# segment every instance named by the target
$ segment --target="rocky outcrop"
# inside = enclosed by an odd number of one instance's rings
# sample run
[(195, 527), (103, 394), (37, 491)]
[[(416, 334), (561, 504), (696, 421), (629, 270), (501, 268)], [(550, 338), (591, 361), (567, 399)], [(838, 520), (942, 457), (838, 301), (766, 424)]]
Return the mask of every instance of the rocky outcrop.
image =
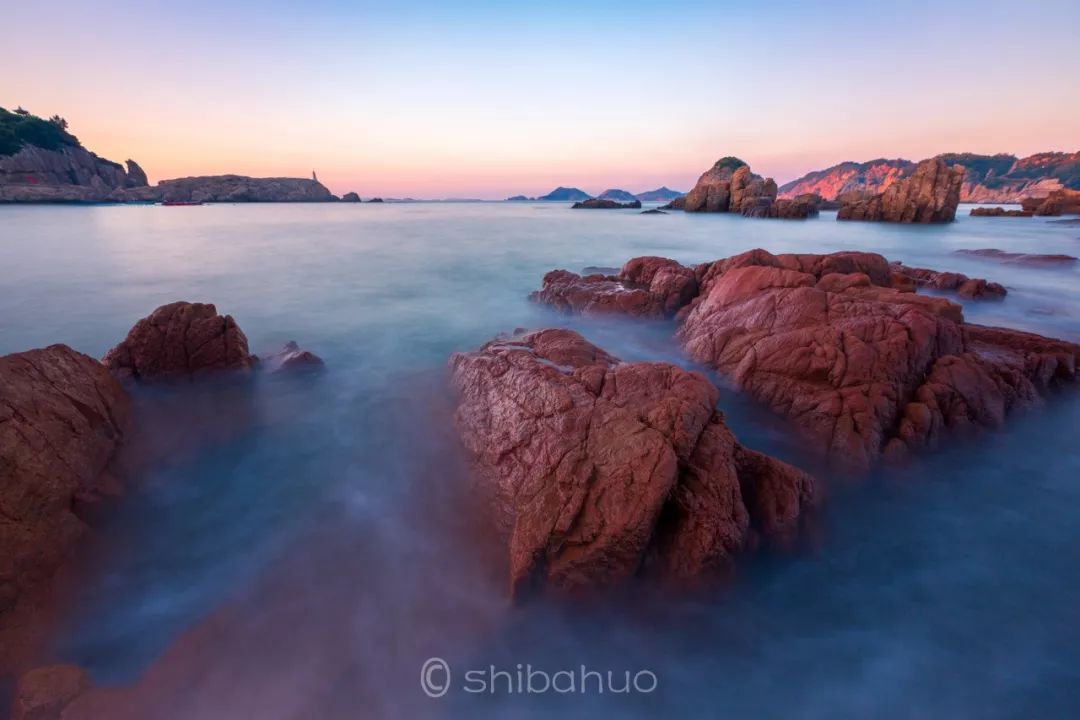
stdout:
[[(694, 187), (681, 201), (682, 209), (688, 212), (727, 212), (731, 204), (731, 185), (735, 172), (741, 168), (748, 167), (745, 162), (737, 158), (729, 156), (717, 161), (714, 166), (700, 176)], [(674, 201), (671, 205), (675, 208)]]
[(678, 583), (693, 581), (729, 569), (738, 553), (757, 538), (787, 542), (798, 533), (800, 521), (814, 499), (814, 481), (796, 468), (740, 446), (715, 409), (718, 391), (704, 376), (664, 363), (622, 363), (569, 329), (541, 330), (490, 342), (475, 352), (454, 354), (450, 361), (452, 382), (460, 397), (455, 420), (481, 491), (489, 497), (495, 523), (508, 539), (511, 589), (516, 597), (536, 591), (574, 594), (615, 587), (640, 574)]
[(651, 318), (671, 317), (697, 293), (697, 281), (693, 270), (669, 259), (656, 257), (640, 257), (631, 260), (615, 275), (592, 274), (584, 276), (565, 270), (551, 271), (544, 276), (542, 289), (529, 295), (531, 300), (549, 305), (568, 313), (588, 315), (623, 314)]
[(1038, 267), (1068, 267), (1074, 265), (1079, 259), (1073, 256), (1062, 254), (1035, 254), (1008, 252), (996, 249), (976, 249), (972, 250), (963, 249), (954, 251), (954, 254), (998, 261), (1002, 263), (1024, 265)]
[(341, 201), (346, 202), (361, 202), (360, 196), (355, 192), (348, 192), (341, 197)]
[(136, 323), (123, 341), (108, 352), (102, 361), (114, 375), (122, 379), (145, 380), (181, 380), (212, 371), (249, 371), (257, 361), (249, 351), (246, 337), (232, 317), (219, 315), (213, 304), (175, 302), (160, 307)]
[(271, 373), (286, 372), (295, 373), (322, 369), (324, 365), (323, 360), (315, 354), (303, 349), (294, 341), (288, 341), (281, 350), (262, 359), (264, 365)]
[(893, 273), (892, 288), (904, 289), (926, 288), (954, 293), (961, 298), (976, 300), (981, 299), (1000, 299), (1007, 295), (1007, 289), (1000, 284), (981, 278), (970, 278), (966, 275), (954, 272), (942, 272), (930, 269), (906, 266), (898, 262), (894, 262), (890, 264)]
[(114, 192), (128, 188), (146, 186), (146, 174), (133, 162), (129, 161), (129, 170), (125, 171), (123, 166), (101, 158), (79, 146), (70, 146), (57, 150), (48, 150), (27, 144), (14, 155), (0, 156), (0, 202), (106, 202)]
[(11, 715), (11, 720), (61, 720), (65, 710), (73, 701), (91, 688), (90, 679), (83, 669), (74, 665), (54, 665), (33, 669), (21, 675), (17, 681)]
[(869, 198), (845, 204), (838, 210), (837, 220), (856, 220), (907, 223), (928, 223), (949, 222), (954, 220), (959, 198), (960, 185), (963, 178), (963, 168), (956, 166), (950, 168), (939, 158), (922, 161), (910, 176), (891, 185), (882, 193)]
[(333, 201), (334, 197), (327, 188), (316, 180), (304, 178), (255, 178), (237, 175), (191, 177), (161, 181), (156, 187), (160, 199), (165, 202), (320, 202)]
[[(847, 252), (828, 255), (776, 255), (756, 250), (693, 268), (698, 292), (677, 311), (678, 334), (692, 360), (713, 366), (747, 394), (794, 421), (817, 449), (844, 467), (863, 471), (883, 455), (899, 458), (912, 451), (935, 447), (947, 433), (999, 427), (1008, 413), (1036, 403), (1053, 385), (1077, 380), (1078, 345), (1011, 330), (965, 324), (961, 307), (945, 299), (911, 292), (916, 285), (944, 287), (971, 297), (993, 297), (1005, 289), (982, 280), (889, 264), (880, 254)], [(581, 283), (570, 303), (559, 292), (533, 295), (566, 311), (594, 311), (588, 283)], [(608, 302), (604, 311), (622, 311), (621, 303)], [(678, 265), (664, 265), (666, 273), (678, 277)], [(600, 278), (597, 283), (615, 283), (619, 278)], [(637, 314), (639, 306), (628, 303), (630, 313)], [(679, 304), (672, 299), (665, 312)]]
[(753, 174), (748, 165), (736, 157), (724, 157), (700, 177), (696, 185), (685, 197), (676, 199), (664, 207), (692, 212), (726, 212), (739, 213), (746, 217), (767, 218), (803, 219), (817, 214), (817, 203), (809, 201), (809, 196), (794, 200), (777, 201), (777, 187), (774, 180)]
[(61, 344), (0, 357), (0, 553), (0, 614), (14, 606), (22, 591), (48, 579), (63, 562), (86, 528), (75, 512), (81, 503), (117, 491), (116, 482), (108, 470), (129, 426), (130, 401), (120, 385), (99, 362)]
[(819, 215), (820, 197), (811, 194), (792, 199), (781, 198), (765, 202), (759, 199), (750, 209), (749, 213), (746, 208), (742, 209), (744, 215), (754, 217), (763, 217), (783, 219), (807, 219)]
[(1033, 211), (1027, 210), (1006, 209), (1001, 207), (978, 207), (971, 210), (969, 214), (974, 217), (1030, 217), (1034, 214)]
[(1044, 197), (1032, 197), (1022, 200), (1023, 211), (1029, 211), (1036, 216), (1058, 216), (1064, 214), (1080, 214), (1080, 190), (1061, 189), (1053, 191)]
[(620, 202), (610, 199), (594, 198), (584, 201), (576, 202), (572, 205), (572, 209), (641, 209), (641, 202), (635, 199), (628, 202)]
[(639, 214), (646, 215), (664, 215), (669, 214), (663, 210), (656, 208), (652, 208), (650, 209), (644, 210)]
[[(947, 165), (961, 165), (966, 169), (960, 191), (960, 202), (989, 203), (1016, 203), (1026, 198), (1045, 197), (1051, 192), (1065, 188), (1080, 189), (1080, 153), (1048, 152), (1021, 158), (1008, 154), (982, 155), (970, 153), (950, 153), (940, 156)], [(855, 191), (872, 195), (881, 193), (891, 185), (911, 174), (916, 164), (908, 160), (883, 158), (863, 163), (846, 162), (820, 171), (815, 171), (781, 186), (779, 196), (792, 198), (804, 193), (816, 193), (826, 200), (837, 200), (843, 193)]]
[(145, 187), (149, 185), (148, 178), (144, 170), (140, 167), (136, 161), (129, 159), (126, 162), (128, 181), (125, 187), (131, 188), (134, 187)]

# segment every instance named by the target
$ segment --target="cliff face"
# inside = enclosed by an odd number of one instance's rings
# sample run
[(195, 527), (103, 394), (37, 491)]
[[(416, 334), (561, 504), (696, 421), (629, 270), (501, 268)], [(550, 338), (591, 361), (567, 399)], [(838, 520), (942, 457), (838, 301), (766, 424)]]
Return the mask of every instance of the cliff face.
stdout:
[(909, 174), (915, 168), (915, 163), (906, 160), (883, 158), (862, 163), (845, 162), (823, 170), (812, 172), (779, 188), (780, 197), (793, 198), (805, 194), (815, 194), (825, 200), (834, 200), (843, 194), (854, 192), (874, 194), (882, 192), (892, 184)]
[(949, 167), (943, 159), (939, 157), (922, 161), (908, 177), (894, 183), (881, 193), (870, 197), (843, 204), (837, 215), (837, 220), (858, 220), (906, 223), (927, 223), (948, 222), (954, 220), (965, 171), (963, 167), (956, 165)]
[(147, 176), (134, 161), (129, 161), (128, 170), (116, 163), (101, 158), (80, 146), (70, 146), (57, 150), (49, 150), (27, 144), (14, 154), (0, 157), (0, 200), (29, 202), (38, 201), (106, 201), (114, 191), (147, 186)]
[[(949, 153), (939, 156), (948, 165), (961, 164), (965, 169), (960, 195), (960, 202), (1016, 203), (1026, 198), (1047, 196), (1051, 192), (1064, 188), (1080, 189), (1080, 153), (1046, 152), (1022, 158), (1007, 154), (983, 155), (968, 153)], [(900, 159), (879, 159), (863, 163), (845, 162), (827, 169), (813, 172), (780, 187), (780, 196), (790, 198), (806, 193), (816, 193), (826, 200), (833, 200), (846, 193), (879, 194), (896, 182), (911, 175), (916, 163)]]

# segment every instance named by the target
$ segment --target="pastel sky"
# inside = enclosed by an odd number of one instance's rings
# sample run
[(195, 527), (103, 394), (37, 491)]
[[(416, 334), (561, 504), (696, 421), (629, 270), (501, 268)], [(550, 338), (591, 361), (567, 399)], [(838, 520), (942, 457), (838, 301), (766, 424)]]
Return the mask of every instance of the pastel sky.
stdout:
[(947, 151), (1017, 153), (1080, 149), (1079, 4), (1076, 0), (952, 2), (786, 2), (479, 2), (256, 1), (4, 0), (5, 48), (0, 73), (0, 107), (23, 106), (39, 115), (62, 114), (86, 146), (111, 160), (137, 159), (153, 180), (194, 174), (309, 175), (313, 169), (333, 191), (387, 196), (500, 198), (512, 194), (542, 194), (556, 185), (575, 185), (595, 193), (612, 186), (638, 191), (664, 185), (685, 191), (716, 158), (733, 153), (781, 182), (843, 160), (898, 156), (916, 159)]

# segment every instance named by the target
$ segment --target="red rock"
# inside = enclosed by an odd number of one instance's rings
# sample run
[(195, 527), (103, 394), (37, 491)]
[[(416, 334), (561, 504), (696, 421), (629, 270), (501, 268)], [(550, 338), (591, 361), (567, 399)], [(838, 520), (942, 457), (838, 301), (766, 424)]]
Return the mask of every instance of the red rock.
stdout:
[(898, 457), (902, 450), (931, 446), (943, 429), (997, 427), (1010, 410), (1031, 404), (1041, 391), (1058, 381), (1073, 380), (1080, 346), (1009, 331), (986, 331), (963, 323), (961, 308), (943, 299), (922, 296), (869, 283), (868, 276), (816, 276), (767, 264), (732, 268), (712, 278), (684, 317), (679, 333), (692, 359), (712, 365), (731, 378), (739, 388), (797, 423), (824, 453), (854, 470), (866, 469), (884, 453)]
[(843, 204), (838, 212), (837, 220), (861, 220), (912, 223), (948, 222), (954, 220), (965, 170), (959, 166), (949, 168), (940, 157), (921, 161), (910, 175), (889, 185), (883, 192), (868, 198)]
[(102, 362), (118, 377), (140, 380), (169, 379), (182, 379), (210, 371), (248, 371), (257, 360), (249, 353), (247, 339), (232, 317), (219, 315), (213, 304), (190, 303), (181, 301), (159, 307), (147, 317), (138, 321), (123, 341), (107, 353)]
[(980, 278), (971, 278), (961, 273), (937, 271), (925, 268), (910, 267), (894, 261), (891, 265), (893, 273), (893, 287), (906, 288), (909, 284), (914, 287), (925, 287), (945, 291), (955, 292), (958, 296), (968, 299), (1001, 299), (1007, 295), (1007, 289), (1000, 284)]
[(75, 665), (54, 665), (30, 670), (19, 677), (15, 690), (15, 698), (12, 708), (11, 720), (60, 720), (64, 710), (76, 698), (90, 688), (90, 681), (85, 671)]
[(533, 301), (549, 304), (562, 311), (588, 315), (616, 313), (655, 318), (671, 316), (697, 293), (697, 282), (693, 271), (672, 260), (656, 257), (640, 257), (627, 262), (617, 275), (607, 276), (597, 274), (584, 276), (564, 270), (551, 271), (544, 276), (542, 289), (529, 295)]
[(1012, 331), (986, 329), (964, 323), (962, 308), (948, 299), (914, 293), (916, 287), (933, 287), (973, 298), (1003, 296), (1006, 289), (983, 279), (888, 263), (881, 255), (859, 252), (775, 255), (759, 249), (694, 267), (698, 293), (677, 311), (678, 335), (692, 359), (712, 366), (732, 380), (734, 385), (800, 426), (818, 449), (851, 469), (864, 470), (884, 454), (899, 458), (910, 450), (934, 445), (943, 431), (996, 427), (1010, 411), (1036, 402), (1052, 385), (1074, 380), (1080, 346)]
[(24, 590), (49, 578), (62, 563), (86, 528), (72, 510), (78, 502), (113, 492), (114, 480), (107, 471), (129, 426), (130, 402), (122, 387), (99, 362), (65, 346), (57, 345), (0, 357), (0, 522), (0, 613), (12, 607)]
[(1077, 257), (1061, 254), (1035, 254), (1006, 252), (998, 249), (983, 249), (967, 250), (958, 250), (953, 254), (972, 256), (980, 258), (996, 260), (1006, 263), (1033, 266), (1072, 266), (1078, 261)]
[(1050, 192), (1047, 196), (1026, 198), (1021, 201), (1023, 210), (1029, 211), (1038, 216), (1058, 216), (1064, 214), (1080, 214), (1080, 190), (1062, 188)]
[(971, 209), (969, 215), (977, 217), (1031, 217), (1034, 213), (1029, 210), (1007, 210), (1001, 207), (994, 207), (990, 208), (982, 207)]
[(535, 588), (570, 594), (615, 586), (641, 573), (674, 581), (687, 581), (731, 567), (734, 557), (755, 533), (784, 540), (797, 531), (799, 519), (813, 501), (813, 481), (805, 474), (772, 458), (741, 448), (715, 410), (718, 391), (704, 376), (664, 363), (622, 363), (568, 329), (538, 331), (488, 343), (475, 352), (455, 354), (450, 360), (452, 383), (461, 396), (455, 420), (481, 490), (490, 496), (496, 523), (509, 539), (511, 585), (516, 595)]
[(322, 359), (309, 351), (302, 350), (295, 341), (288, 341), (281, 350), (274, 354), (263, 358), (263, 361), (270, 372), (293, 372), (323, 368), (324, 364)]

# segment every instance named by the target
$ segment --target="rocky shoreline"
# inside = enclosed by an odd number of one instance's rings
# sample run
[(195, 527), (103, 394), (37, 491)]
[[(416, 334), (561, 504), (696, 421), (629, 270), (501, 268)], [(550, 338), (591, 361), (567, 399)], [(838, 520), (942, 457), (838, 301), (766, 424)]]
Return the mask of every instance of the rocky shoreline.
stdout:
[[(449, 383), (457, 399), (453, 422), (471, 468), (476, 491), (503, 537), (509, 597), (522, 602), (535, 595), (599, 595), (639, 580), (684, 589), (724, 580), (755, 550), (791, 550), (808, 534), (823, 503), (821, 483), (806, 471), (740, 443), (717, 408), (721, 390), (705, 376), (666, 362), (624, 362), (570, 329), (548, 328), (502, 336), (449, 359)], [(986, 279), (893, 263), (874, 253), (780, 254), (755, 250), (691, 267), (660, 257), (642, 257), (584, 276), (564, 270), (549, 271), (532, 300), (568, 314), (613, 314), (669, 321), (685, 354), (789, 423), (805, 448), (839, 472), (862, 475), (879, 463), (893, 463), (1005, 425), (1012, 414), (1037, 405), (1059, 388), (1076, 385), (1080, 345), (1019, 331), (967, 323), (961, 306), (944, 297), (919, 293), (924, 288), (974, 301), (1004, 300), (1006, 288)], [(99, 361), (60, 345), (0, 357), (0, 460), (10, 476), (0, 499), (6, 520), (0, 531), (0, 630), (27, 595), (50, 581), (90, 529), (82, 508), (120, 494), (134, 480), (119, 459), (135, 425), (131, 399), (143, 383), (189, 384), (224, 375), (240, 382), (254, 373), (319, 369), (322, 360), (291, 342), (276, 354), (257, 358), (236, 321), (209, 304), (178, 302), (156, 308)], [(96, 692), (77, 666), (46, 666), (23, 674), (16, 687), (14, 718), (55, 718)]]

